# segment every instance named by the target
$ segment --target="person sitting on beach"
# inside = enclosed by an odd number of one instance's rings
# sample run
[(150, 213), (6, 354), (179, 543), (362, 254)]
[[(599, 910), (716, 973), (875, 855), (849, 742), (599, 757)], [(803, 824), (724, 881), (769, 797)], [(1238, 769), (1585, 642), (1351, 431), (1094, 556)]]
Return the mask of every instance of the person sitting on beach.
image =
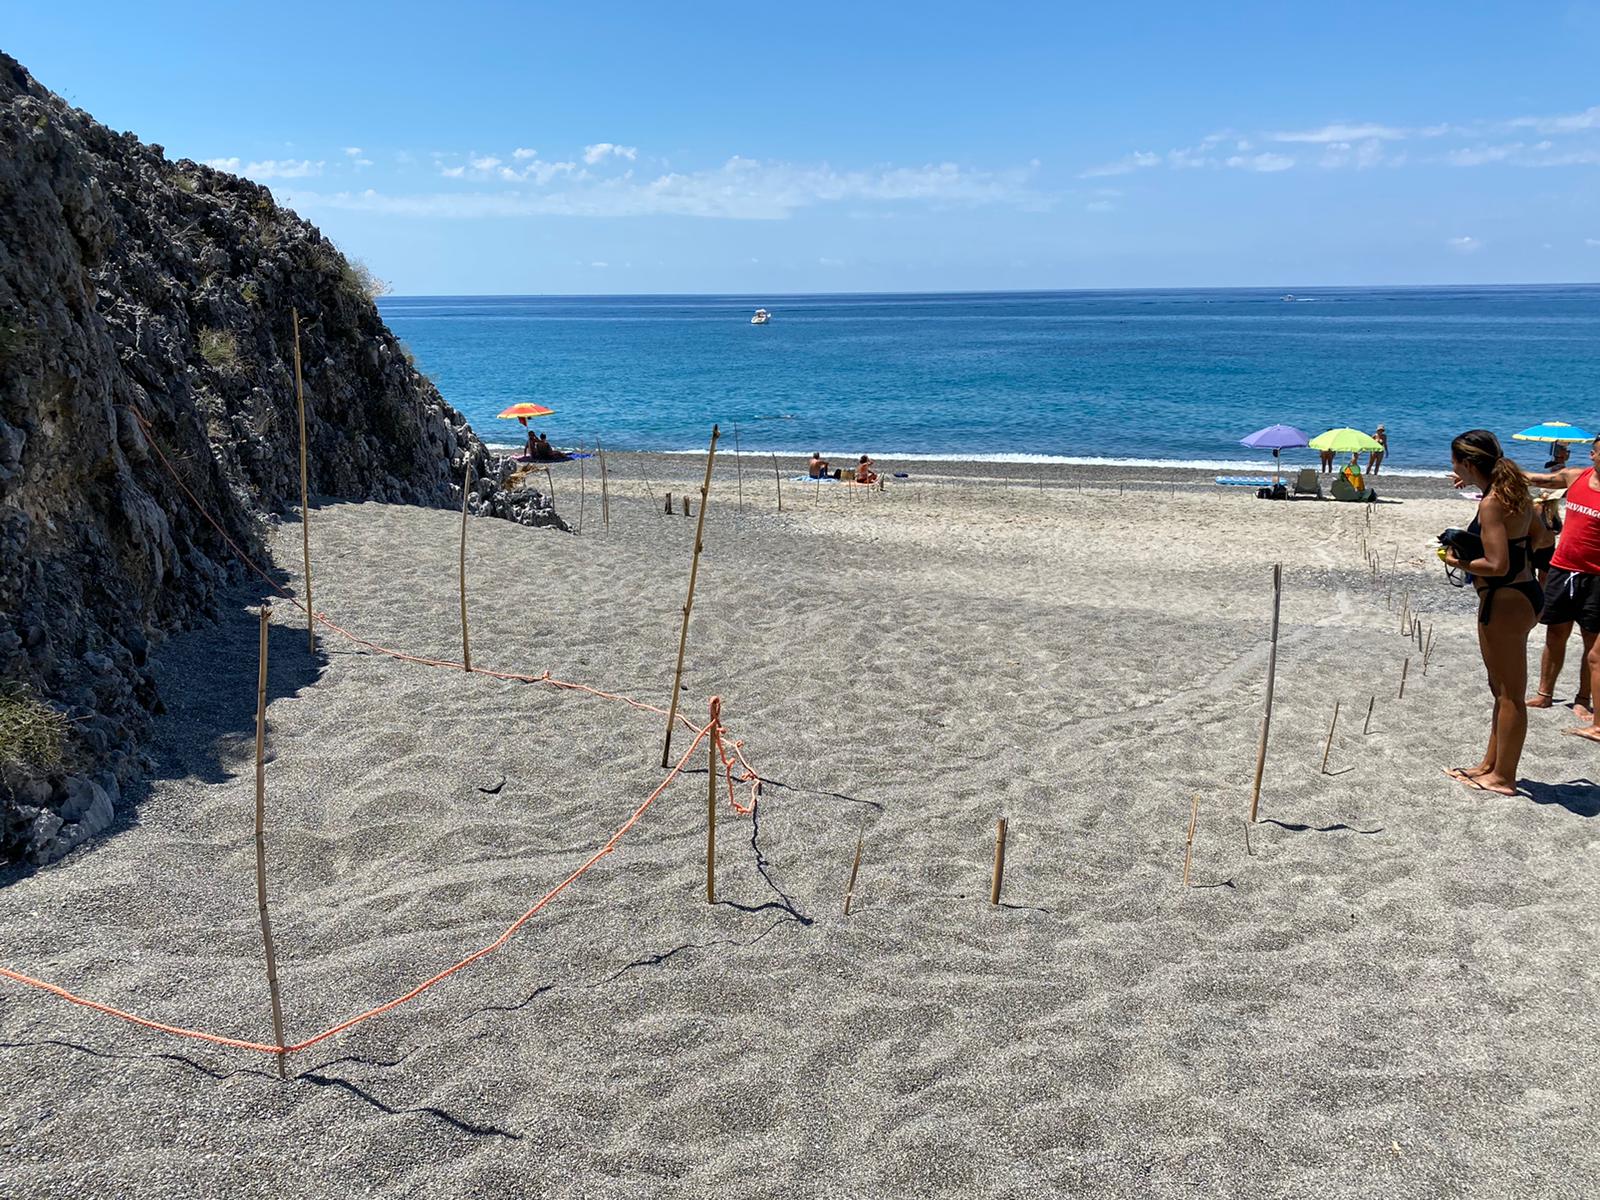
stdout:
[(543, 433), (538, 433), (533, 451), (536, 461), (552, 462), (557, 461), (567, 461), (569, 456), (554, 448)]
[(1568, 468), (1570, 453), (1569, 447), (1564, 443), (1555, 443), (1552, 450), (1550, 459), (1543, 465), (1546, 472), (1555, 471), (1562, 471)]
[(862, 484), (871, 484), (877, 482), (878, 476), (873, 469), (874, 464), (868, 456), (864, 454), (860, 456), (859, 462), (855, 470), (855, 482)]
[(1468, 430), (1451, 442), (1452, 464), (1457, 475), (1484, 493), (1468, 532), (1481, 538), (1482, 555), (1463, 562), (1452, 549), (1443, 556), (1446, 566), (1472, 574), (1479, 597), (1479, 641), (1493, 699), (1490, 739), (1480, 763), (1469, 767), (1445, 768), (1445, 774), (1473, 789), (1509, 796), (1517, 795), (1517, 770), (1526, 734), (1526, 654), (1529, 634), (1539, 619), (1545, 598), (1532, 577), (1529, 554), (1531, 528), (1537, 523), (1525, 473), (1505, 455), (1496, 436), (1487, 430)]
[(819, 452), (814, 452), (809, 461), (808, 466), (809, 477), (813, 479), (827, 477), (829, 470), (829, 465), (827, 461), (822, 459)]
[(537, 459), (538, 455), (538, 435), (530, 428), (528, 432), (526, 445), (522, 457), (529, 459)]

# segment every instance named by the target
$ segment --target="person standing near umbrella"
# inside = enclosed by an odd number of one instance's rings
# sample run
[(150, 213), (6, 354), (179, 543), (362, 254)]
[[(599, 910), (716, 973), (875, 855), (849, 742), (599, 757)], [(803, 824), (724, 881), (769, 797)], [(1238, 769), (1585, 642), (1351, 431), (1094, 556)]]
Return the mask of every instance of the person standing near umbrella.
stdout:
[(1474, 576), (1479, 596), (1479, 643), (1494, 700), (1489, 741), (1481, 762), (1473, 767), (1444, 768), (1446, 774), (1472, 788), (1509, 796), (1517, 795), (1517, 772), (1527, 728), (1526, 684), (1528, 635), (1539, 619), (1542, 597), (1530, 571), (1530, 534), (1536, 521), (1526, 475), (1505, 455), (1495, 434), (1485, 430), (1468, 430), (1451, 442), (1452, 465), (1458, 476), (1484, 493), (1468, 532), (1481, 538), (1482, 555), (1463, 562), (1452, 549), (1444, 557), (1445, 564)]
[(1563, 732), (1600, 741), (1593, 701), (1596, 680), (1600, 677), (1600, 487), (1596, 487), (1595, 472), (1600, 466), (1600, 436), (1591, 443), (1590, 466), (1528, 476), (1530, 484), (1565, 489), (1566, 511), (1548, 573), (1542, 619), (1547, 631), (1537, 692), (1529, 701), (1531, 707), (1547, 708), (1553, 705), (1553, 692), (1565, 660), (1565, 650), (1574, 624), (1578, 625), (1585, 653), (1573, 708), (1582, 723)]
[(1367, 474), (1374, 477), (1378, 474), (1381, 464), (1386, 455), (1388, 448), (1388, 439), (1384, 423), (1379, 423), (1376, 428), (1374, 440), (1381, 444), (1381, 449), (1369, 451)]

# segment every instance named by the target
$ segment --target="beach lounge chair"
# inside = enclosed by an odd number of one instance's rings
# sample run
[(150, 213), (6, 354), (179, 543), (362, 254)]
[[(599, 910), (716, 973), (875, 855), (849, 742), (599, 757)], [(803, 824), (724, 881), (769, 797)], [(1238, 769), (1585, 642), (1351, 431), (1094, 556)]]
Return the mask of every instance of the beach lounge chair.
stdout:
[(1358, 488), (1343, 474), (1339, 474), (1333, 481), (1331, 487), (1331, 498), (1336, 501), (1355, 501), (1359, 502), (1376, 500), (1376, 491), (1370, 487), (1365, 486)]
[(1292, 493), (1296, 496), (1312, 496), (1319, 499), (1323, 496), (1316, 471), (1312, 468), (1303, 468), (1299, 472), (1293, 484)]

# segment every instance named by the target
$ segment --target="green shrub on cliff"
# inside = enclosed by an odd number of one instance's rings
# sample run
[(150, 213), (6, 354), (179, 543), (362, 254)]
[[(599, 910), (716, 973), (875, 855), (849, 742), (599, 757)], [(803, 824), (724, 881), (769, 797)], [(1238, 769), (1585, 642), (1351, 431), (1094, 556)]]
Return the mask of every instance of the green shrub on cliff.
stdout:
[(221, 371), (230, 372), (238, 368), (239, 356), (237, 337), (233, 331), (224, 329), (202, 329), (199, 334), (199, 347), (201, 355), (209, 365)]
[(0, 765), (13, 765), (36, 770), (47, 770), (60, 764), (67, 722), (64, 715), (38, 700), (19, 686), (0, 689)]

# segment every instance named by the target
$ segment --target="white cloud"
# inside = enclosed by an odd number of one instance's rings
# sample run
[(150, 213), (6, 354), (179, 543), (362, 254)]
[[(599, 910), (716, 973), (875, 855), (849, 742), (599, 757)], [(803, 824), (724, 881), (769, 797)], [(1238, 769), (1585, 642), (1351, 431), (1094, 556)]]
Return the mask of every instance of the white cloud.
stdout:
[(1600, 248), (1600, 238), (1584, 238), (1584, 244), (1589, 247)]
[(203, 160), (206, 165), (238, 174), (257, 180), (306, 178), (321, 175), (325, 166), (325, 161), (299, 160), (270, 160), (250, 161), (241, 168), (239, 156)]
[(346, 156), (353, 158), (361, 158), (364, 152), (361, 147), (345, 147), (343, 151)]
[(1287, 156), (1265, 152), (1247, 156), (1233, 156), (1224, 161), (1228, 167), (1263, 173), (1272, 173), (1291, 169), (1295, 164), (1295, 160)]
[(1161, 155), (1137, 151), (1121, 159), (1080, 171), (1080, 178), (1112, 176), (1130, 173), (1140, 169), (1158, 166), (1162, 161)]
[[(716, 168), (684, 173), (668, 173), (645, 179), (591, 176), (569, 164), (532, 163), (543, 171), (525, 180), (531, 186), (455, 194), (387, 194), (374, 191), (296, 194), (288, 202), (301, 207), (460, 219), (525, 217), (537, 215), (630, 216), (661, 214), (748, 220), (781, 220), (802, 209), (837, 203), (920, 203), (936, 206), (1004, 205), (1035, 210), (1048, 204), (1031, 186), (1032, 169), (988, 171), (947, 164), (841, 172), (829, 166), (803, 166), (735, 157)], [(444, 168), (444, 173), (461, 172), (464, 168)]]
[(493, 156), (485, 156), (481, 157), (474, 157), (469, 159), (470, 166), (475, 170), (482, 171), (489, 171), (501, 165), (501, 159)]
[(467, 169), (463, 166), (457, 165), (458, 166), (444, 167), (440, 167), (440, 174), (445, 177), (452, 178), (463, 178)]
[(1383, 143), (1375, 138), (1354, 145), (1347, 142), (1326, 143), (1317, 166), (1326, 169), (1340, 169), (1353, 167), (1362, 170), (1382, 165), (1397, 165), (1405, 159), (1403, 153), (1388, 154)]
[(1470, 236), (1461, 236), (1448, 239), (1447, 244), (1450, 248), (1459, 253), (1466, 254), (1474, 253), (1482, 248), (1483, 244), (1480, 240)]
[(1265, 135), (1268, 139), (1280, 142), (1320, 144), (1361, 141), (1374, 139), (1382, 141), (1403, 139), (1408, 136), (1408, 131), (1394, 127), (1369, 123), (1362, 124), (1332, 123), (1316, 129), (1292, 132), (1276, 132)]
[(512, 158), (518, 161), (537, 158), (538, 154), (537, 150), (529, 148), (519, 147), (513, 150)]
[(354, 160), (353, 165), (359, 168), (368, 167), (374, 165), (372, 160), (368, 158), (358, 158)]
[(1109, 200), (1094, 200), (1085, 205), (1085, 211), (1096, 213), (1100, 213), (1114, 211), (1116, 206)]
[(1552, 116), (1527, 116), (1515, 118), (1502, 123), (1504, 128), (1528, 128), (1542, 134), (1561, 134), (1600, 129), (1600, 104), (1577, 113)]
[(637, 158), (637, 149), (633, 147), (603, 142), (585, 146), (583, 157), (585, 164), (596, 165), (610, 155), (632, 161)]

